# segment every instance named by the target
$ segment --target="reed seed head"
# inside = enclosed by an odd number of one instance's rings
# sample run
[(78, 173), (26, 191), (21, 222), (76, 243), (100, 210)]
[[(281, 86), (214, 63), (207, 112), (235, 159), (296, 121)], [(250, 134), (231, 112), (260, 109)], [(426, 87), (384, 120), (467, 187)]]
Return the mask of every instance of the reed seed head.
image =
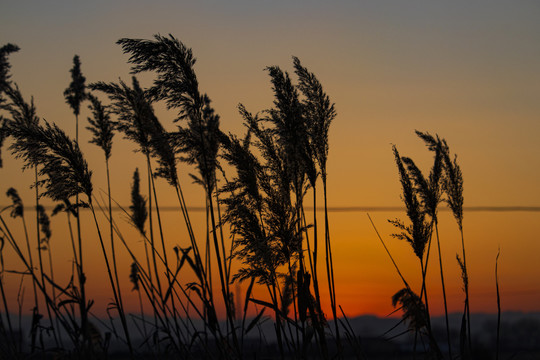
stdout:
[(73, 111), (76, 116), (78, 116), (80, 112), (80, 105), (87, 97), (85, 83), (86, 78), (82, 75), (80, 59), (78, 55), (75, 55), (73, 59), (73, 66), (70, 71), (72, 80), (69, 86), (65, 89), (64, 94), (66, 101)]

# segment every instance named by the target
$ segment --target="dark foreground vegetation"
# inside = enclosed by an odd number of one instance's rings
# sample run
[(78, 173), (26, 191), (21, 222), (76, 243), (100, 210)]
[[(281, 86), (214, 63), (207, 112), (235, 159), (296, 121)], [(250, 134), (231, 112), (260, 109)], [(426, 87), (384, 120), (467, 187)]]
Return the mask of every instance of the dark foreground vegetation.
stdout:
[[(472, 338), (463, 216), (463, 181), (460, 168), (444, 139), (422, 132), (416, 133), (433, 155), (433, 167), (426, 177), (411, 159), (394, 150), (408, 221), (390, 220), (399, 232), (393, 236), (410, 243), (419, 263), (420, 289), (412, 289), (389, 254), (404, 286), (392, 296), (392, 303), (402, 311), (406, 345), (389, 354), (394, 342), (361, 337), (341, 309), (335, 289), (331, 234), (328, 216), (327, 186), (328, 132), (337, 111), (315, 75), (293, 57), (295, 81), (276, 65), (267, 68), (274, 96), (273, 108), (254, 114), (242, 105), (237, 106), (247, 131), (241, 136), (223, 133), (209, 96), (200, 90), (194, 69), (195, 59), (190, 49), (173, 37), (156, 35), (152, 40), (121, 39), (117, 42), (128, 57), (134, 74), (149, 72), (154, 75), (153, 85), (145, 89), (134, 75), (129, 81), (86, 83), (78, 56), (73, 57), (72, 80), (64, 95), (74, 114), (76, 128), (74, 140), (55, 124), (40, 118), (32, 101), (26, 100), (11, 77), (8, 55), (20, 49), (11, 43), (0, 48), (0, 104), (2, 112), (0, 143), (7, 139), (11, 155), (24, 161), (24, 169), (34, 173), (35, 202), (37, 235), (26, 231), (25, 209), (16, 189), (9, 188), (11, 217), (22, 220), (26, 236), (14, 236), (4, 210), (0, 214), (1, 251), (9, 248), (18, 258), (21, 267), (16, 272), (0, 269), (0, 350), (5, 358), (345, 358), (408, 358), (463, 359), (480, 358)], [(456, 259), (462, 271), (464, 301), (457, 332), (451, 325), (444, 296), (445, 317), (441, 329), (433, 325), (425, 279), (429, 260), (438, 262), (443, 293), (445, 282), (438, 229), (437, 210), (441, 202), (448, 203), (461, 234), (462, 250)], [(131, 205), (125, 211), (143, 243), (144, 257), (126, 242), (113, 215), (109, 165), (113, 138), (118, 132), (136, 145), (147, 169), (134, 171), (131, 184)], [(64, 213), (69, 229), (74, 274), (69, 283), (56, 282), (51, 257), (49, 217), (40, 203), (45, 196), (58, 204), (53, 213)], [(108, 308), (109, 322), (98, 324), (93, 315), (93, 298), (85, 288), (89, 259), (85, 258), (84, 241), (99, 241), (113, 301)], [(84, 106), (92, 113), (85, 125), (93, 135), (90, 142), (102, 149), (108, 187), (107, 204), (101, 204), (93, 192), (92, 173), (79, 147), (79, 117)], [(164, 179), (174, 190), (189, 242), (188, 246), (173, 245), (164, 235), (155, 180)], [(206, 209), (206, 237), (196, 238), (178, 174), (179, 163), (196, 169), (192, 179), (204, 189)], [(21, 277), (21, 284), (31, 284), (33, 311), (28, 329), (21, 330), (16, 323), (17, 305), (9, 302), (3, 282), (7, 276)], [(122, 292), (116, 252), (120, 249), (131, 257), (132, 293)], [(175, 115), (175, 131), (167, 131), (155, 114), (153, 105), (162, 101)], [(99, 238), (86, 240), (80, 225), (82, 216), (91, 216)], [(139, 315), (125, 312), (126, 298), (135, 297), (141, 308)], [(481, 355), (498, 357), (500, 320), (498, 316), (493, 349)], [(233, 285), (244, 281), (246, 291), (241, 304), (235, 300)], [(316, 212), (318, 193), (324, 201), (322, 216)], [(141, 176), (148, 178), (148, 189), (141, 189)], [(265, 290), (266, 296), (254, 296), (254, 288)], [(324, 314), (322, 304), (330, 303), (330, 314)], [(239, 271), (232, 272), (232, 262), (240, 263)]]

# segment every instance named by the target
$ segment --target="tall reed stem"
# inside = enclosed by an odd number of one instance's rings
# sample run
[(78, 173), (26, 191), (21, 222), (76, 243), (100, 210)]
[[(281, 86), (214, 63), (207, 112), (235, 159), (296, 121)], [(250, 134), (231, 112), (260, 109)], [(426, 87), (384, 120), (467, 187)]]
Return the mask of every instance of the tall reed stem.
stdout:
[(438, 253), (441, 281), (443, 296), (445, 315), (445, 321), (447, 337), (448, 348), (449, 354), (449, 358), (452, 359), (452, 347), (450, 337), (449, 323), (448, 314), (447, 301), (444, 276), (441, 251), (439, 234), (438, 229), (438, 222), (436, 218), (434, 223), (435, 229), (437, 241)]
[[(113, 274), (107, 254), (99, 225), (91, 199), (89, 197), (88, 201), (93, 217), (94, 221), (98, 234), (99, 241), (105, 262), (109, 279), (113, 293), (114, 298), (118, 311), (121, 321), (124, 332), (131, 356), (133, 356), (133, 351), (132, 346), (130, 341), (129, 332), (126, 321), (124, 309), (122, 304), (119, 300), (118, 294), (118, 290), (115, 285)], [(112, 218), (110, 221), (112, 222)]]
[(462, 223), (459, 224), (462, 246), (463, 262), (465, 274), (467, 280), (465, 283), (465, 302), (467, 321), (467, 333), (468, 337), (467, 337), (469, 349), (471, 349), (472, 342), (471, 341), (470, 315), (469, 291), (469, 280), (467, 268), (466, 257), (465, 253), (464, 236)]
[(331, 244), (330, 239), (330, 234), (328, 214), (327, 191), (327, 185), (326, 174), (324, 173), (322, 177), (323, 181), (324, 210), (325, 214), (325, 240), (326, 260), (327, 276), (328, 280), (331, 303), (332, 312), (335, 324), (336, 337), (338, 349), (339, 352), (341, 352), (341, 343), (340, 336), (339, 327), (337, 319), (337, 310), (335, 290), (334, 272), (333, 263)]
[(110, 178), (109, 161), (108, 157), (105, 157), (106, 167), (107, 186), (108, 192), (108, 204), (109, 216), (110, 232), (111, 250), (114, 278), (116, 282), (117, 300), (117, 304), (119, 311), (126, 339), (131, 357), (133, 357), (133, 348), (125, 316), (120, 284), (118, 274), (116, 255), (114, 240), (112, 209), (111, 191)]

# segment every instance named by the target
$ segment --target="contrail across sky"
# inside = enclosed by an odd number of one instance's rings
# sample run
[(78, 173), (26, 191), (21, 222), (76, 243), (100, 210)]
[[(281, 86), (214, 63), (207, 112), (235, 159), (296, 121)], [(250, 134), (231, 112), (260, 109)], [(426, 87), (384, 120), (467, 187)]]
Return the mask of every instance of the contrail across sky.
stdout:
[[(464, 206), (464, 211), (467, 212), (540, 212), (540, 206)], [(336, 206), (327, 208), (329, 212), (394, 212), (405, 211), (405, 208), (400, 206)], [(176, 206), (161, 206), (160, 211), (178, 211), (181, 209)], [(205, 207), (199, 206), (188, 207), (188, 211), (200, 212), (205, 211)], [(112, 211), (123, 211), (121, 206), (113, 206)], [(439, 211), (449, 211), (448, 207), (441, 207)], [(51, 206), (45, 206), (46, 210), (50, 211), (55, 207)], [(324, 211), (324, 207), (318, 207), (317, 211)], [(308, 210), (312, 210), (312, 207), (304, 207)], [(130, 207), (126, 205), (123, 209), (125, 210)], [(29, 206), (27, 210), (34, 210)], [(9, 207), (7, 206), (2, 206), (2, 209)]]

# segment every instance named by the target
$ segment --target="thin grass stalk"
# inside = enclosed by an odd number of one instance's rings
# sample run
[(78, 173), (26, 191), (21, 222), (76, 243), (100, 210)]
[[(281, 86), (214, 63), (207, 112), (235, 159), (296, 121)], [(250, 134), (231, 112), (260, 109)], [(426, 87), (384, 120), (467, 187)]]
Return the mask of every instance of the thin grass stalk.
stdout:
[[(28, 231), (25, 219), (24, 214), (20, 217), (22, 218), (23, 226), (28, 254), (28, 256), (29, 262), (31, 267), (34, 268), (33, 258), (30, 244), (29, 239)], [(34, 299), (34, 305), (38, 312), (39, 312), (39, 303), (37, 293), (37, 288), (36, 283), (32, 282), (33, 293)], [(39, 226), (38, 228), (38, 240), (39, 238)]]
[[(225, 243), (223, 231), (223, 225), (221, 220), (222, 218), (220, 206), (219, 194), (219, 190), (215, 192), (216, 201), (217, 215), (220, 220), (218, 225), (220, 234), (220, 240), (222, 245), (224, 257), (225, 257)], [(228, 258), (228, 266), (226, 263), (225, 267), (226, 271), (225, 275), (226, 277), (226, 282), (230, 284), (230, 279), (232, 260), (232, 246), (230, 249), (230, 254)]]
[[(419, 258), (421, 267), (422, 281), (420, 296), (420, 298), (424, 297), (424, 300), (426, 312), (427, 329), (431, 339), (433, 336), (431, 326), (431, 321), (429, 309), (427, 290), (427, 284), (426, 282), (428, 265), (431, 246), (432, 232), (429, 235), (427, 251), (426, 250), (425, 263), (423, 257)], [(433, 224), (434, 219), (431, 223)], [(432, 228), (432, 224), (430, 227)]]
[[(344, 326), (345, 331), (350, 333), (349, 337), (354, 340), (354, 349), (356, 356), (358, 359), (362, 358), (365, 360), (367, 359), (364, 352), (361, 348), (361, 344), (360, 337), (355, 334), (354, 330), (351, 325), (348, 318), (344, 312), (340, 304), (339, 307), (343, 318), (345, 322), (343, 328)], [(357, 350), (360, 350), (361, 354), (358, 354)]]
[[(50, 242), (48, 245), (48, 254), (49, 266), (49, 270), (51, 277), (52, 282), (56, 284), (55, 280), (53, 267), (52, 252)], [(56, 289), (53, 285), (52, 287), (52, 294), (54, 301), (57, 298)], [(58, 346), (64, 348), (61, 336), (58, 335), (58, 339), (57, 339), (59, 343)], [(55, 330), (59, 331), (60, 327), (59, 325), (58, 318), (55, 318), (56, 326)]]
[[(226, 310), (227, 323), (230, 328), (232, 334), (234, 347), (240, 353), (239, 345), (233, 318), (232, 315), (232, 307), (229, 294), (230, 292), (228, 277), (229, 279), (227, 268), (225, 264), (225, 250), (223, 237), (221, 237), (221, 247), (223, 254), (223, 262), (220, 252), (220, 245), (216, 231), (217, 228), (213, 204), (212, 195), (214, 191), (215, 178), (210, 180), (210, 175), (205, 173), (209, 169), (206, 151), (205, 140), (202, 132), (200, 132), (200, 142), (203, 148), (202, 155), (204, 167), (203, 176), (205, 184), (206, 195), (207, 199), (206, 203), (209, 207), (209, 211), (212, 228), (212, 234), (218, 269), (221, 285), (223, 299)], [(185, 209), (184, 216), (189, 224), (189, 228), (193, 237), (193, 242), (196, 244), (192, 229), (191, 224), (181, 189), (179, 181), (176, 181), (177, 193), (181, 193), (182, 202)], [(201, 115), (199, 112), (196, 117), (200, 128), (204, 128), (202, 122)]]
[[(70, 241), (72, 246), (73, 256), (73, 264), (77, 270), (78, 272), (79, 267), (78, 262), (78, 258), (76, 250), (75, 241), (73, 233), (73, 229), (72, 227), (70, 210), (66, 207), (65, 212), (66, 210), (66, 215), (68, 226), (70, 237)], [(70, 306), (72, 311), (72, 315), (74, 318), (74, 308), (73, 304), (70, 304)], [(72, 265), (72, 275), (74, 274), (73, 267)], [(53, 214), (54, 216), (54, 211)]]
[(500, 350), (500, 338), (501, 316), (501, 306), (499, 286), (498, 275), (498, 262), (500, 254), (500, 249), (499, 247), (498, 252), (496, 257), (495, 270), (495, 275), (497, 303), (497, 321), (496, 344), (496, 360), (500, 359), (499, 358)]
[(426, 321), (427, 330), (429, 335), (430, 339), (433, 338), (429, 308), (428, 297), (427, 293), (426, 278), (427, 272), (424, 268), (424, 262), (423, 258), (420, 258), (420, 262), (422, 277), (422, 288), (420, 298), (421, 298), (423, 292), (424, 297)]
[[(146, 322), (144, 313), (144, 309), (142, 297), (141, 293), (139, 290), (135, 290), (137, 291), (139, 303), (141, 320), (143, 328), (142, 335), (144, 336), (145, 342), (148, 338), (148, 334)], [(152, 350), (150, 346), (147, 347), (149, 348), (147, 349)]]
[[(153, 176), (150, 177), (152, 191), (153, 195), (156, 206), (156, 213), (157, 217), (163, 254), (164, 266), (166, 270), (166, 275), (169, 286), (171, 286), (171, 281), (170, 277), (169, 270), (170, 269), (165, 246), (164, 239), (163, 231), (160, 213), (156, 189)], [(172, 311), (171, 315), (173, 316), (174, 324), (178, 333), (179, 329), (177, 311), (175, 304), (174, 297), (171, 296), (170, 299), (171, 303)], [(156, 276), (160, 276), (157, 273)]]
[[(170, 327), (167, 321), (163, 320), (163, 316), (160, 316), (160, 310), (166, 319), (167, 312), (163, 298), (160, 298), (160, 301), (156, 301), (155, 295), (158, 290), (155, 285), (152, 281), (151, 273), (152, 269), (148, 269), (148, 273), (144, 271), (144, 269), (139, 261), (130, 249), (122, 235), (115, 225), (113, 220), (114, 230), (122, 243), (132, 259), (137, 265), (140, 271), (139, 274), (143, 274), (144, 276), (139, 278), (144, 285), (143, 287), (152, 306), (154, 315), (159, 321), (163, 327), (166, 333), (170, 335), (172, 333), (169, 331)], [(163, 264), (164, 262), (163, 258), (158, 254), (156, 250), (152, 250), (155, 252)], [(145, 241), (150, 242), (148, 238), (145, 237)], [(158, 305), (160, 309), (157, 308)], [(157, 324), (156, 327), (157, 330)]]
[[(294, 275), (289, 257), (288, 263), (290, 276), (293, 277), (292, 286), (292, 299), (294, 314), (294, 320), (297, 325), (298, 323), (300, 313), (298, 301), (299, 300), (298, 273), (304, 274), (304, 256), (303, 241), (300, 242), (300, 251), (298, 255), (299, 259), (299, 270)], [(303, 206), (301, 194), (299, 194), (301, 190), (299, 185), (295, 183), (296, 193), (296, 210), (295, 208), (297, 224), (296, 225), (298, 234), (302, 234), (303, 232), (301, 228), (301, 220), (300, 210)], [(303, 353), (304, 348), (303, 344), (305, 343), (305, 321), (300, 321), (300, 329), (295, 326), (296, 333), (297, 351), (302, 351)], [(302, 346), (300, 342), (300, 333), (302, 336)], [(302, 357), (306, 355), (302, 353)]]
[[(424, 264), (423, 258), (420, 258), (420, 262), (422, 274), (422, 284), (420, 296), (420, 300), (424, 295), (426, 322), (426, 326), (430, 345), (430, 349), (434, 352), (436, 357), (439, 359), (443, 358), (442, 354), (439, 348), (432, 331), (430, 314), (428, 300), (426, 278), (431, 244), (432, 232), (429, 236), (428, 244), (428, 248), (426, 254), (426, 259)], [(432, 220), (432, 224), (433, 222), (436, 220)]]
[(73, 260), (77, 267), (79, 266), (78, 263), (78, 259), (73, 231), (71, 220), (71, 216), (70, 211), (69, 209), (66, 209), (66, 217), (69, 231), (73, 254)]
[[(160, 300), (163, 305), (163, 291), (160, 278), (160, 274), (157, 267), (156, 254), (159, 256), (155, 242), (154, 234), (152, 201), (153, 195), (152, 189), (154, 188), (153, 175), (149, 153), (145, 152), (147, 162), (148, 184), (148, 194), (149, 216), (150, 238), (150, 244), (152, 252), (152, 258), (154, 269), (157, 286), (157, 289)], [(167, 320), (166, 324), (168, 333), (171, 333), (170, 323)], [(162, 238), (163, 237), (162, 233), (161, 224), (159, 224), (159, 230)], [(157, 214), (159, 214), (159, 209), (156, 203)], [(164, 315), (166, 318), (166, 314), (164, 311)], [(160, 220), (159, 215), (157, 220)]]
[[(53, 323), (53, 318), (51, 312), (49, 308), (50, 304), (46, 304), (49, 317), (51, 325), (51, 330), (53, 334), (57, 347), (63, 347), (62, 339), (59, 333), (60, 329), (59, 321), (57, 317), (54, 318), (54, 326)], [(47, 235), (46, 230), (43, 230), (45, 237), (46, 238), (42, 241), (46, 241), (46, 249), (48, 254), (49, 268), (50, 277), (48, 280), (53, 284), (56, 284), (54, 274), (51, 245), (50, 240), (51, 233), (49, 228), (49, 232)], [(49, 220), (47, 216), (43, 207), (40, 206), (36, 208), (36, 211), (39, 215), (39, 219), (40, 227), (44, 227), (45, 223), (42, 221)], [(57, 298), (56, 287), (53, 285), (51, 286), (52, 292), (52, 298), (55, 302)], [(39, 251), (43, 250), (41, 247)], [(44, 213), (39, 213), (42, 211)]]
[(451, 359), (453, 358), (452, 353), (452, 349), (450, 337), (449, 321), (448, 316), (447, 300), (446, 293), (444, 277), (442, 259), (441, 251), (439, 234), (438, 229), (438, 222), (436, 218), (434, 223), (437, 241), (439, 264), (443, 297), (445, 313), (445, 321), (447, 336), (447, 340), (449, 351), (449, 358)]
[[(470, 319), (470, 315), (469, 292), (469, 286), (468, 281), (464, 283), (465, 293), (465, 302), (467, 321), (467, 338), (469, 349), (471, 349), (472, 343), (471, 338)], [(466, 262), (465, 253), (464, 236), (462, 224), (459, 225), (461, 238), (463, 259), (464, 271), (468, 280), (468, 274)]]
[[(24, 276), (21, 276), (21, 278), (17, 295), (18, 309), (18, 325), (19, 329), (22, 329), (22, 310), (24, 298), (24, 291), (23, 282)], [(22, 353), (22, 348), (23, 342), (22, 333), (23, 332), (19, 331), (19, 341), (18, 339), (19, 347), (19, 352)], [(32, 339), (32, 352), (34, 351), (33, 350), (35, 339)], [(34, 307), (33, 314), (35, 314), (35, 309)]]
[(149, 156), (150, 155), (146, 154), (147, 165), (148, 181), (148, 201), (149, 211), (148, 215), (149, 219), (150, 237), (150, 244), (152, 251), (152, 259), (156, 280), (158, 293), (161, 299), (163, 299), (162, 289), (159, 277), (159, 273), (157, 267), (156, 255), (157, 251), (155, 245), (154, 237), (153, 220), (152, 197), (152, 181), (153, 175)]
[(7, 300), (3, 282), (4, 278), (4, 262), (3, 253), (4, 243), (2, 240), (2, 248), (0, 248), (0, 263), (1, 267), (0, 272), (0, 293), (2, 297), (4, 310), (5, 310), (6, 318), (7, 323), (10, 336), (12, 339), (13, 343), (15, 343), (15, 339), (12, 325), (10, 317), (9, 306)]
[[(192, 248), (194, 252), (195, 264), (198, 270), (202, 272), (200, 278), (203, 284), (201, 284), (203, 291), (202, 297), (206, 297), (207, 293), (209, 298), (202, 301), (209, 301), (210, 310), (215, 312), (213, 293), (212, 288), (210, 285), (211, 281), (211, 274), (204, 274), (204, 267), (194, 235), (182, 190), (177, 180), (175, 189), (185, 223), (188, 230)], [(207, 325), (208, 319), (207, 321), (206, 306), (205, 308), (204, 315), (200, 318), (204, 320), (205, 325)], [(227, 307), (227, 318), (231, 318)], [(218, 333), (221, 333), (218, 325), (217, 327)], [(215, 335), (214, 331), (212, 331)]]
[[(204, 270), (204, 267), (198, 246), (193, 231), (191, 223), (185, 202), (182, 189), (177, 181), (175, 189), (177, 196), (181, 209), (182, 215), (188, 231), (192, 248), (193, 248), (196, 267), (200, 270)], [(212, 289), (210, 285), (211, 281), (211, 274), (208, 278), (205, 276), (201, 277), (205, 280), (204, 288), (205, 286), (209, 292), (211, 298), (213, 298), (212, 293)]]
[[(220, 276), (224, 301), (226, 307), (227, 317), (233, 339), (233, 343), (237, 351), (240, 352), (238, 340), (232, 312), (232, 307), (231, 303), (229, 283), (226, 279), (226, 274), (227, 272), (225, 264), (222, 261), (219, 248), (219, 243), (216, 231), (216, 223), (213, 205), (212, 196), (212, 190), (210, 189), (207, 195), (210, 208), (210, 214), (212, 226), (212, 231), (216, 255)], [(224, 245), (222, 240), (221, 244), (224, 252)], [(224, 258), (226, 253), (223, 253)]]
[[(282, 328), (281, 317), (279, 313), (279, 306), (277, 300), (275, 277), (273, 283), (272, 281), (272, 286), (268, 285), (267, 286), (271, 299), (274, 305), (274, 310), (276, 322), (275, 329), (278, 342), (279, 351), (282, 359), (285, 359), (284, 348), (283, 349)], [(285, 337), (286, 341), (287, 339), (286, 335)], [(288, 345), (288, 340), (287, 343)]]
[[(232, 310), (230, 298), (230, 292), (227, 269), (224, 263), (225, 259), (221, 259), (219, 243), (216, 232), (216, 223), (212, 197), (215, 185), (215, 174), (213, 179), (209, 177), (212, 175), (207, 157), (207, 148), (203, 132), (199, 132), (200, 136), (200, 142), (202, 149), (202, 158), (204, 166), (201, 170), (202, 172), (205, 185), (207, 200), (207, 205), (209, 205), (209, 211), (211, 220), (214, 245), (221, 284), (223, 298), (226, 309), (226, 314), (228, 322), (228, 325), (230, 325), (235, 349), (240, 353), (239, 345), (233, 318), (232, 317)], [(200, 129), (204, 129), (200, 108), (196, 113), (196, 118)], [(223, 237), (221, 239), (221, 245), (223, 253), (223, 257), (225, 258), (225, 251)], [(180, 186), (179, 181), (175, 181), (178, 189)], [(189, 216), (186, 209), (185, 215), (189, 221)], [(182, 194), (182, 199), (185, 207), (185, 202)], [(189, 227), (191, 228), (191, 222)]]
[[(294, 319), (294, 323), (298, 325), (298, 317), (297, 298), (296, 294), (297, 290), (295, 284), (294, 274), (291, 262), (289, 257), (288, 264), (287, 262), (289, 274), (293, 279), (291, 280), (292, 284), (291, 286), (292, 288), (291, 293), (292, 291), (292, 300)], [(296, 339), (291, 336), (292, 343), (295, 349), (295, 353), (300, 347), (300, 332), (297, 326), (295, 328), (296, 335)], [(290, 325), (289, 328), (290, 330)]]
[[(208, 199), (206, 199), (205, 210), (206, 239), (204, 253), (205, 258), (204, 259), (204, 268), (205, 274), (211, 274), (211, 255), (210, 232), (210, 217), (209, 212)], [(204, 325), (204, 330), (205, 334), (207, 333), (208, 329), (207, 330), (208, 324), (208, 315), (207, 310), (205, 307), (203, 310), (204, 317), (203, 321)], [(210, 275), (208, 278), (209, 283), (209, 287), (212, 288), (212, 278)], [(203, 287), (203, 297), (206, 297), (206, 287)], [(205, 340), (208, 346), (208, 338), (206, 335)]]
[[(39, 208), (39, 201), (38, 178), (38, 173), (37, 166), (34, 166), (35, 184), (34, 183), (35, 189), (36, 211), (36, 225), (37, 243), (39, 266), (41, 276), (41, 280), (44, 291), (47, 291), (47, 288), (45, 284), (42, 251), (40, 233), (40, 224), (38, 208)], [(46, 302), (46, 307), (54, 339), (57, 347), (61, 346), (53, 323), (53, 319), (50, 307), (50, 303)], [(39, 312), (38, 308), (36, 303), (36, 310)]]
[(129, 332), (126, 321), (124, 309), (122, 304), (120, 303), (118, 295), (118, 291), (115, 285), (113, 274), (102, 237), (100, 228), (96, 217), (95, 210), (90, 197), (88, 201), (93, 217), (94, 221), (98, 234), (100, 244), (104, 258), (106, 264), (107, 272), (112, 289), (115, 302), (121, 321), (124, 332), (130, 352), (130, 354), (133, 358), (133, 351), (132, 346), (130, 341)]
[(324, 213), (325, 211), (325, 240), (326, 262), (327, 276), (329, 284), (330, 297), (331, 301), (331, 305), (333, 317), (335, 321), (336, 338), (339, 354), (342, 350), (339, 330), (337, 319), (337, 311), (335, 289), (333, 262), (332, 252), (330, 239), (329, 220), (328, 215), (327, 192), (327, 186), (326, 175), (325, 171), (322, 177), (323, 181)]
[(114, 242), (113, 222), (112, 211), (111, 188), (110, 181), (109, 160), (107, 156), (105, 157), (106, 167), (107, 186), (108, 192), (108, 204), (109, 216), (110, 232), (111, 250), (113, 269), (114, 279), (116, 282), (117, 299), (118, 305), (120, 311), (120, 315), (130, 354), (131, 357), (133, 357), (133, 347), (128, 329), (124, 311), (121, 288), (118, 275), (117, 263), (116, 256), (116, 252)]
[(2, 216), (0, 214), (0, 221), (2, 226), (0, 229), (4, 235), (4, 238), (8, 239), (8, 241), (15, 251), (17, 255), (22, 262), (25, 267), (42, 293), (46, 301), (50, 303), (52, 308), (56, 315), (61, 321), (67, 333), (72, 339), (74, 344), (78, 349), (78, 342), (75, 333), (71, 328), (68, 323), (61, 315), (53, 300), (41, 285), (38, 278), (30, 267), (29, 263), (23, 254), (12, 234), (5, 222)]
[[(10, 317), (9, 308), (7, 301), (4, 287), (3, 282), (3, 268), (2, 270), (2, 274), (0, 274), (0, 293), (2, 297), (4, 307), (6, 316), (6, 319), (8, 327), (9, 333), (9, 337), (14, 345), (13, 344), (14, 348), (13, 352), (16, 353), (16, 346), (15, 344), (17, 343), (13, 329)], [(2, 323), (2, 328), (3, 326), (3, 319), (1, 319)], [(8, 336), (5, 337), (8, 338)]]
[[(206, 199), (205, 209), (206, 221), (206, 239), (205, 248), (204, 253), (205, 251), (205, 257), (204, 261), (205, 265), (205, 272), (208, 274), (212, 273), (211, 272), (211, 257), (210, 228), (210, 213), (209, 211), (210, 207), (208, 203), (208, 199)], [(209, 286), (212, 287), (212, 286), (211, 276), (209, 279)]]
[[(222, 228), (221, 218), (219, 206), (219, 201), (217, 197), (219, 192), (218, 193), (217, 188), (215, 192), (216, 194), (216, 206), (218, 214), (218, 221), (212, 231), (216, 232), (218, 227), (220, 231), (220, 237), (219, 242), (221, 246), (221, 250), (223, 255), (223, 262), (225, 281), (228, 287), (228, 293), (230, 293), (230, 285), (229, 287), (230, 281), (229, 267), (227, 264), (227, 258), (226, 254), (225, 243), (223, 235)], [(212, 206), (212, 211), (214, 211), (213, 208)]]
[[(161, 290), (159, 290), (153, 282), (152, 272), (153, 268), (149, 267), (147, 272), (144, 271), (144, 267), (142, 267), (140, 262), (133, 253), (127, 244), (121, 233), (118, 229), (113, 220), (114, 230), (134, 262), (136, 263), (139, 270), (144, 276), (145, 281), (151, 286), (146, 287), (151, 290), (151, 296), (149, 292), (148, 297), (154, 309), (154, 315), (156, 319), (157, 310), (156, 309), (156, 304), (160, 306), (161, 311), (163, 312), (163, 316), (167, 319), (166, 323), (162, 323), (167, 330), (166, 332), (170, 335), (170, 326), (168, 322), (167, 313), (172, 313), (166, 306), (164, 298), (161, 294)], [(149, 242), (152, 249), (153, 256), (157, 256), (163, 266), (165, 263), (164, 259), (153, 246), (150, 239), (143, 232), (142, 234), (145, 245)], [(169, 268), (166, 269), (168, 273), (173, 275)], [(159, 297), (159, 302), (157, 301), (156, 292)], [(146, 255), (147, 264), (148, 262), (148, 255)], [(180, 286), (180, 285), (176, 279), (176, 283)], [(122, 208), (123, 212), (128, 213)], [(160, 315), (159, 317), (160, 321), (162, 321)], [(156, 322), (155, 328), (158, 327)]]
[(317, 264), (318, 250), (318, 235), (317, 216), (316, 187), (313, 186), (313, 229), (314, 235), (313, 244), (313, 255), (312, 257), (310, 246), (309, 237), (307, 231), (307, 225), (305, 213), (302, 208), (302, 216), (304, 224), (307, 244), (311, 271), (313, 280), (313, 285), (317, 310), (316, 316), (321, 316), (317, 320), (317, 333), (320, 338), (320, 345), (323, 358), (328, 358), (328, 350), (326, 337), (323, 326), (320, 322), (323, 316), (322, 305), (320, 296), (320, 292), (318, 280)]
[[(148, 271), (149, 280), (152, 284), (152, 270), (150, 262), (150, 258), (148, 250), (148, 245), (146, 241), (144, 239), (143, 242), (145, 254), (146, 263)], [(155, 300), (155, 294), (152, 299)]]
[[(80, 307), (81, 317), (81, 327), (83, 330), (83, 342), (89, 341), (87, 332), (88, 330), (88, 316), (86, 306), (86, 297), (85, 286), (86, 278), (84, 274), (82, 248), (82, 243), (80, 221), (80, 213), (79, 194), (76, 194), (76, 198), (75, 203), (77, 207), (77, 225), (79, 253), (79, 262), (80, 266), (79, 273), (79, 280), (81, 291), (81, 303)], [(75, 141), (78, 145), (78, 126), (79, 120), (78, 111), (80, 110), (75, 110), (76, 126), (76, 134)]]
[(375, 231), (377, 236), (381, 242), (386, 252), (390, 258), (397, 272), (404, 284), (407, 289), (411, 289), (409, 285), (402, 274), (393, 257), (389, 251), (384, 241), (380, 235), (370, 215), (367, 212), (367, 215), (373, 228)]

